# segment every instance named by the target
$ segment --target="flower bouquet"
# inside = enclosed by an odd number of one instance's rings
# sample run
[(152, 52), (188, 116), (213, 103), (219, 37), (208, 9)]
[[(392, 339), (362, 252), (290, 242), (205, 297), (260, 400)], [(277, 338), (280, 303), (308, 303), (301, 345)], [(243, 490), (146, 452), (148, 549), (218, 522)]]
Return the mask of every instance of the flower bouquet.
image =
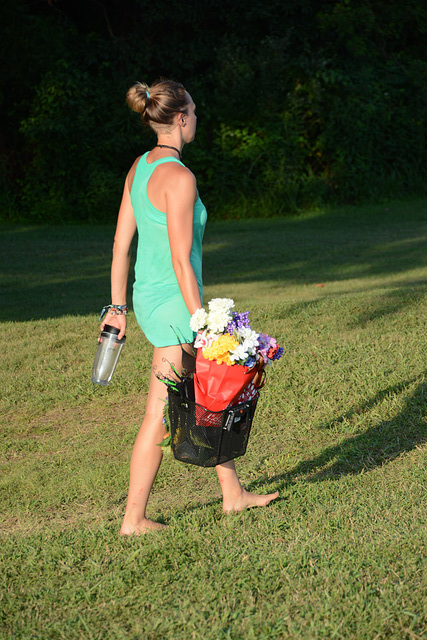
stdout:
[(283, 351), (274, 338), (256, 332), (249, 326), (249, 312), (239, 313), (233, 311), (234, 301), (229, 299), (214, 299), (209, 302), (209, 310), (199, 309), (191, 316), (190, 326), (197, 334), (194, 344), (196, 355), (195, 365), (180, 374), (171, 364), (173, 376), (157, 376), (168, 385), (167, 415), (170, 423), (170, 437), (160, 446), (170, 445), (175, 458), (183, 462), (200, 466), (215, 466), (245, 454), (262, 379), (267, 365), (280, 358)]
[(194, 384), (195, 401), (197, 405), (214, 412), (220, 411), (230, 406), (253, 399), (261, 385), (262, 376), (266, 366), (279, 359), (283, 353), (283, 348), (278, 345), (275, 339), (267, 335), (255, 332), (250, 325), (248, 311), (241, 313), (233, 311), (235, 305), (233, 299), (223, 298), (215, 298), (208, 303), (208, 312), (204, 309), (199, 309), (191, 316), (190, 327), (197, 334), (194, 345), (197, 350)]

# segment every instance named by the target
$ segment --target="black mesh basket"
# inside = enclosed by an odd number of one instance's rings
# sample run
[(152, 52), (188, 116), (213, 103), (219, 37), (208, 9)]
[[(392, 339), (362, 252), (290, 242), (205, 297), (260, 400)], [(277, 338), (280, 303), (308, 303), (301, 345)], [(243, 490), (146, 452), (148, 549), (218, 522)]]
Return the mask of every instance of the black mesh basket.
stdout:
[(245, 454), (259, 394), (249, 401), (233, 406), (218, 412), (212, 412), (168, 388), (169, 415), (171, 429), (172, 451), (176, 459), (183, 462), (204, 467), (211, 467), (241, 456)]

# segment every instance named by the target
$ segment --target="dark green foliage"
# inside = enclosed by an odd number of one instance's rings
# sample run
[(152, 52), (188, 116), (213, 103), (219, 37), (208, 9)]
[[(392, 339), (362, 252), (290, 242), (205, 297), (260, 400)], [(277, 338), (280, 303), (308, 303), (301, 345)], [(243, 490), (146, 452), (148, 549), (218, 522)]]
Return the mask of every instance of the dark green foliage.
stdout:
[(0, 140), (0, 217), (53, 221), (77, 220), (108, 221), (115, 219), (125, 174), (136, 156), (148, 149), (154, 138), (127, 109), (124, 97), (128, 86), (136, 80), (152, 81), (161, 75), (183, 81), (198, 105), (199, 125), (197, 142), (185, 149), (185, 161), (196, 171), (202, 196), (213, 216), (228, 217), (280, 215), (331, 201), (352, 202), (425, 191), (426, 168), (427, 58), (424, 44), (427, 31), (427, 12), (421, 0), (406, 3), (364, 0), (320, 1), (274, 0), (270, 1), (218, 0), (179, 2), (175, 0), (139, 0), (92, 2), (59, 0), (34, 4), (5, 0), (1, 8), (2, 37), (0, 47), (4, 70), (0, 82), (0, 102), (3, 130)]

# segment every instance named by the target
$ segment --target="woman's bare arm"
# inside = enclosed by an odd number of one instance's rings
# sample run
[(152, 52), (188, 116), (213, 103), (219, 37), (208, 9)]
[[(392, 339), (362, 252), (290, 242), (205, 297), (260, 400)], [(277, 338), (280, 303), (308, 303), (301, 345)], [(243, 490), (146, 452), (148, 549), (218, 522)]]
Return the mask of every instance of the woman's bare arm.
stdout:
[(166, 192), (166, 201), (167, 223), (170, 246), (173, 266), (184, 301), (191, 315), (202, 305), (197, 280), (190, 259), (193, 240), (193, 228), (194, 206), (197, 197), (196, 182), (194, 175), (186, 168), (179, 165), (170, 166), (168, 185)]
[[(125, 182), (121, 204), (119, 211), (113, 247), (113, 256), (111, 270), (111, 300), (112, 304), (122, 305), (126, 304), (126, 296), (131, 254), (131, 243), (136, 231), (136, 221), (134, 215), (130, 194), (137, 163), (136, 161), (129, 172)], [(108, 314), (101, 325), (101, 331), (106, 323), (121, 329), (117, 339), (122, 339), (126, 329), (126, 315), (114, 315)]]

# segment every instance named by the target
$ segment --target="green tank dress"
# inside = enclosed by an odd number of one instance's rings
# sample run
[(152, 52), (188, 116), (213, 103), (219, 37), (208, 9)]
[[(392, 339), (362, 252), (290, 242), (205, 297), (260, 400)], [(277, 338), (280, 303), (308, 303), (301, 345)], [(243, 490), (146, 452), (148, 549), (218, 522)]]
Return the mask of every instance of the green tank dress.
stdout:
[[(137, 321), (149, 341), (156, 347), (160, 347), (193, 342), (194, 335), (189, 326), (190, 314), (183, 299), (173, 267), (167, 229), (166, 214), (153, 206), (147, 197), (147, 184), (154, 170), (161, 164), (168, 162), (182, 162), (172, 157), (163, 158), (151, 163), (147, 162), (148, 151), (138, 162), (131, 191), (131, 200), (137, 225), (138, 235), (137, 257), (135, 267), (135, 280), (133, 288), (133, 306)], [(194, 206), (193, 241), (190, 260), (196, 276), (201, 298), (202, 296), (202, 241), (207, 218), (206, 209), (199, 196)]]

